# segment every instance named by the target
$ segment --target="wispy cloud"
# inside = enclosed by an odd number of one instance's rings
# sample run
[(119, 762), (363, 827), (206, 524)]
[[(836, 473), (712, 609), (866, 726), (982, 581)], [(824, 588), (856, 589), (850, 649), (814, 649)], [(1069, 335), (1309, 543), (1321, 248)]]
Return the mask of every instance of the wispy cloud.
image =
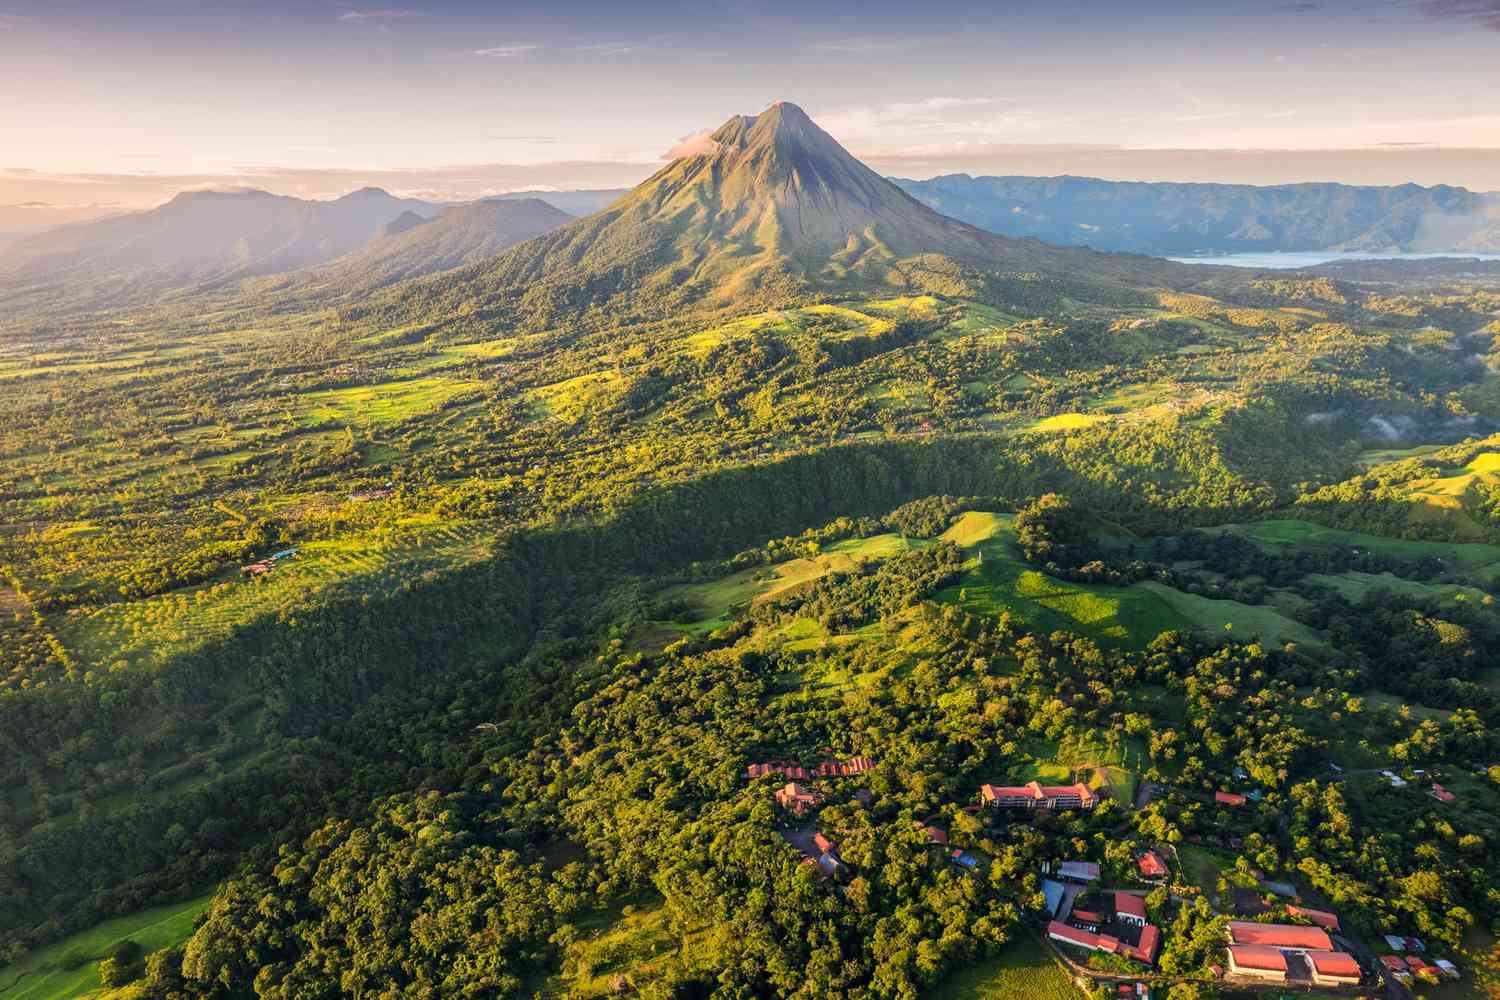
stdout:
[(491, 58), (510, 58), (528, 54), (540, 50), (543, 46), (536, 44), (513, 44), (472, 50), (472, 55)]
[(364, 21), (385, 22), (395, 20), (400, 20), (422, 16), (422, 12), (416, 10), (404, 8), (354, 8), (339, 15), (338, 19), (344, 21)]
[[(1414, 5), (1428, 17), (1437, 20), (1455, 20), (1471, 22), (1500, 32), (1500, 0), (1414, 0)], [(1413, 0), (1406, 0), (1406, 5), (1413, 5)]]
[(684, 135), (673, 147), (661, 155), (661, 159), (668, 161), (690, 156), (712, 154), (718, 151), (720, 144), (712, 138), (710, 129)]
[(575, 46), (573, 51), (598, 55), (607, 56), (627, 54), (636, 51), (637, 45), (629, 43), (596, 43), (584, 45)]

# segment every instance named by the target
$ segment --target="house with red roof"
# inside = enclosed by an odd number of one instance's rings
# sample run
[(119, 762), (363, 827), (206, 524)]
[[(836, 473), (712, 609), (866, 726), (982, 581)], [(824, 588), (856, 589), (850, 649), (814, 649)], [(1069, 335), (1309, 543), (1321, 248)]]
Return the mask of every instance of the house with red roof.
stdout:
[(1455, 794), (1449, 791), (1435, 781), (1432, 785), (1430, 793), (1433, 797), (1442, 802), (1453, 802), (1456, 798)]
[(1138, 868), (1142, 876), (1148, 878), (1156, 878), (1165, 877), (1168, 873), (1167, 865), (1161, 856), (1154, 850), (1148, 850), (1137, 859)]
[(813, 842), (820, 853), (832, 853), (834, 849), (834, 844), (821, 832), (814, 833)]
[(930, 842), (942, 846), (947, 846), (949, 842), (949, 838), (945, 831), (935, 826), (929, 825), (923, 828)]
[(1246, 796), (1242, 794), (1222, 791), (1216, 791), (1214, 797), (1216, 803), (1236, 808), (1244, 805), (1247, 801)]
[(1036, 780), (1021, 786), (997, 786), (989, 784), (982, 785), (980, 790), (982, 799), (985, 804), (1001, 808), (1019, 808), (1055, 811), (1070, 809), (1091, 809), (1099, 802), (1096, 793), (1081, 783), (1065, 786), (1042, 786)]

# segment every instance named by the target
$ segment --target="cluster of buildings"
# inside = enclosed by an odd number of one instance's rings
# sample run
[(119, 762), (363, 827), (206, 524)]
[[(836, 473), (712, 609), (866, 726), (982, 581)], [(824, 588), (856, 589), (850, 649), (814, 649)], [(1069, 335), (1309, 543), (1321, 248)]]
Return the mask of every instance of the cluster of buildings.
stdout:
[(1415, 977), (1431, 983), (1444, 979), (1457, 981), (1462, 977), (1459, 969), (1450, 961), (1441, 958), (1430, 963), (1416, 955), (1386, 955), (1381, 957), (1381, 961), (1392, 977), (1405, 984), (1410, 984)]
[(983, 804), (1000, 808), (1014, 808), (1053, 811), (1073, 809), (1093, 809), (1098, 802), (1098, 794), (1080, 782), (1064, 786), (1045, 786), (1033, 781), (1021, 786), (1000, 786), (985, 784), (981, 786), (980, 792)]
[(1075, 907), (1068, 915), (1067, 922), (1052, 920), (1046, 930), (1051, 939), (1080, 948), (1125, 956), (1149, 966), (1154, 964), (1161, 940), (1160, 929), (1148, 921), (1143, 899), (1139, 894), (1116, 890), (1112, 895), (1113, 911), (1108, 917), (1099, 909)]
[(1437, 982), (1443, 979), (1456, 980), (1461, 978), (1460, 969), (1450, 961), (1443, 959), (1429, 961), (1413, 953), (1427, 951), (1424, 942), (1416, 937), (1387, 934), (1384, 938), (1386, 944), (1395, 954), (1382, 956), (1380, 960), (1393, 977), (1407, 984), (1415, 977), (1428, 982)]
[(265, 559), (258, 562), (246, 565), (241, 567), (241, 574), (250, 577), (254, 577), (268, 574), (278, 562), (296, 556), (299, 550), (295, 548), (290, 548), (273, 554)]
[[(1350, 954), (1336, 950), (1327, 930), (1322, 926), (1264, 923), (1252, 921), (1230, 921), (1227, 927), (1228, 975), (1270, 983), (1310, 982), (1320, 986), (1355, 986), (1362, 980), (1363, 972), (1357, 960)], [(1303, 915), (1312, 920), (1311, 912), (1331, 919), (1336, 927), (1337, 918), (1322, 911), (1304, 911)]]
[(842, 762), (826, 760), (813, 767), (806, 767), (788, 764), (783, 762), (750, 764), (746, 770), (746, 777), (752, 780), (766, 775), (779, 774), (792, 781), (802, 781), (817, 778), (854, 776), (872, 769), (877, 765), (874, 758), (861, 756)]
[[(813, 767), (806, 767), (779, 762), (750, 764), (746, 769), (745, 776), (751, 780), (769, 775), (780, 775), (789, 779), (785, 785), (777, 789), (774, 794), (778, 804), (799, 816), (822, 802), (824, 797), (820, 791), (800, 783), (815, 778), (856, 776), (877, 766), (874, 758), (861, 756), (845, 761), (826, 760)], [(862, 803), (868, 804), (868, 794), (862, 797), (857, 795)]]

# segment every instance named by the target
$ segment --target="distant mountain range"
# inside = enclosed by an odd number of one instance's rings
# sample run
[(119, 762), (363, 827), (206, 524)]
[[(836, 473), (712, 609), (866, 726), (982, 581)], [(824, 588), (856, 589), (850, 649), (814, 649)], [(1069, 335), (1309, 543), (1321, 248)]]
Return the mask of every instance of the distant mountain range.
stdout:
[(635, 189), (516, 192), (458, 206), (403, 198), (369, 187), (330, 201), (311, 201), (253, 190), (183, 193), (157, 209), (57, 226), (0, 241), (0, 306), (12, 315), (147, 305), (184, 292), (245, 291), (293, 300), (349, 301), (395, 283), (452, 271), (446, 279), (413, 292), (413, 299), (526, 307), (563, 316), (629, 296), (665, 308), (694, 302), (723, 307), (753, 296), (769, 303), (812, 287), (857, 284), (970, 293), (1002, 272), (1044, 271), (1081, 282), (1151, 283), (1154, 264), (1107, 256), (1080, 257), (1064, 248), (1169, 256), (1260, 251), (1500, 251), (1500, 196), (1444, 186), (1356, 187), (1333, 183), (1274, 186), (1121, 182), (1075, 177), (975, 177), (959, 174), (919, 181), (883, 178), (858, 161), (793, 105), (780, 103), (757, 116), (735, 116), (714, 133), (702, 152), (675, 160)]
[(174, 289), (215, 287), (247, 277), (278, 273), (331, 260), (366, 244), (406, 212), (424, 218), (437, 215), (443, 206), (417, 200), (397, 198), (380, 189), (364, 188), (332, 201), (309, 201), (255, 190), (188, 192), (151, 211), (61, 226), (17, 241), (0, 251), (0, 301), (12, 308), (45, 308), (60, 301), (74, 307), (106, 307), (144, 303)]
[(975, 177), (958, 173), (920, 181), (896, 179), (897, 185), (932, 208), (990, 231), (1013, 236), (1034, 236), (1048, 243), (1160, 255), (1181, 255), (1257, 251), (1500, 251), (1500, 194), (1478, 194), (1459, 187), (1360, 187), (1328, 183), (1269, 186), (1111, 181), (1080, 177)]
[(451, 207), (430, 219), (408, 209), (385, 226), (382, 234), (355, 250), (326, 263), (249, 283), (245, 291), (255, 295), (289, 294), (299, 298), (320, 298), (326, 301), (354, 298), (393, 283), (487, 260), (517, 244), (572, 222), (573, 216), (537, 198), (487, 200)]

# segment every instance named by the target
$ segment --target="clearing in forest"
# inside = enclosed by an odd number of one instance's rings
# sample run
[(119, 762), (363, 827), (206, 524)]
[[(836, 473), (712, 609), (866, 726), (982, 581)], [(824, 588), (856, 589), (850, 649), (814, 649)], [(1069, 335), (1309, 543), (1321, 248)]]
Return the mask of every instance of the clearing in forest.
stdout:
[(1071, 982), (1062, 969), (1039, 944), (1018, 928), (1018, 938), (1007, 944), (997, 956), (977, 962), (946, 977), (928, 992), (930, 1000), (1010, 1000), (1021, 996), (1031, 1000), (1082, 1000), (1083, 995)]
[(117, 943), (129, 940), (139, 944), (145, 954), (183, 943), (191, 934), (198, 916), (207, 908), (211, 896), (205, 895), (184, 902), (156, 907), (108, 921), (35, 951), (14, 965), (0, 969), (0, 1000), (69, 1000), (100, 988), (97, 965)]

